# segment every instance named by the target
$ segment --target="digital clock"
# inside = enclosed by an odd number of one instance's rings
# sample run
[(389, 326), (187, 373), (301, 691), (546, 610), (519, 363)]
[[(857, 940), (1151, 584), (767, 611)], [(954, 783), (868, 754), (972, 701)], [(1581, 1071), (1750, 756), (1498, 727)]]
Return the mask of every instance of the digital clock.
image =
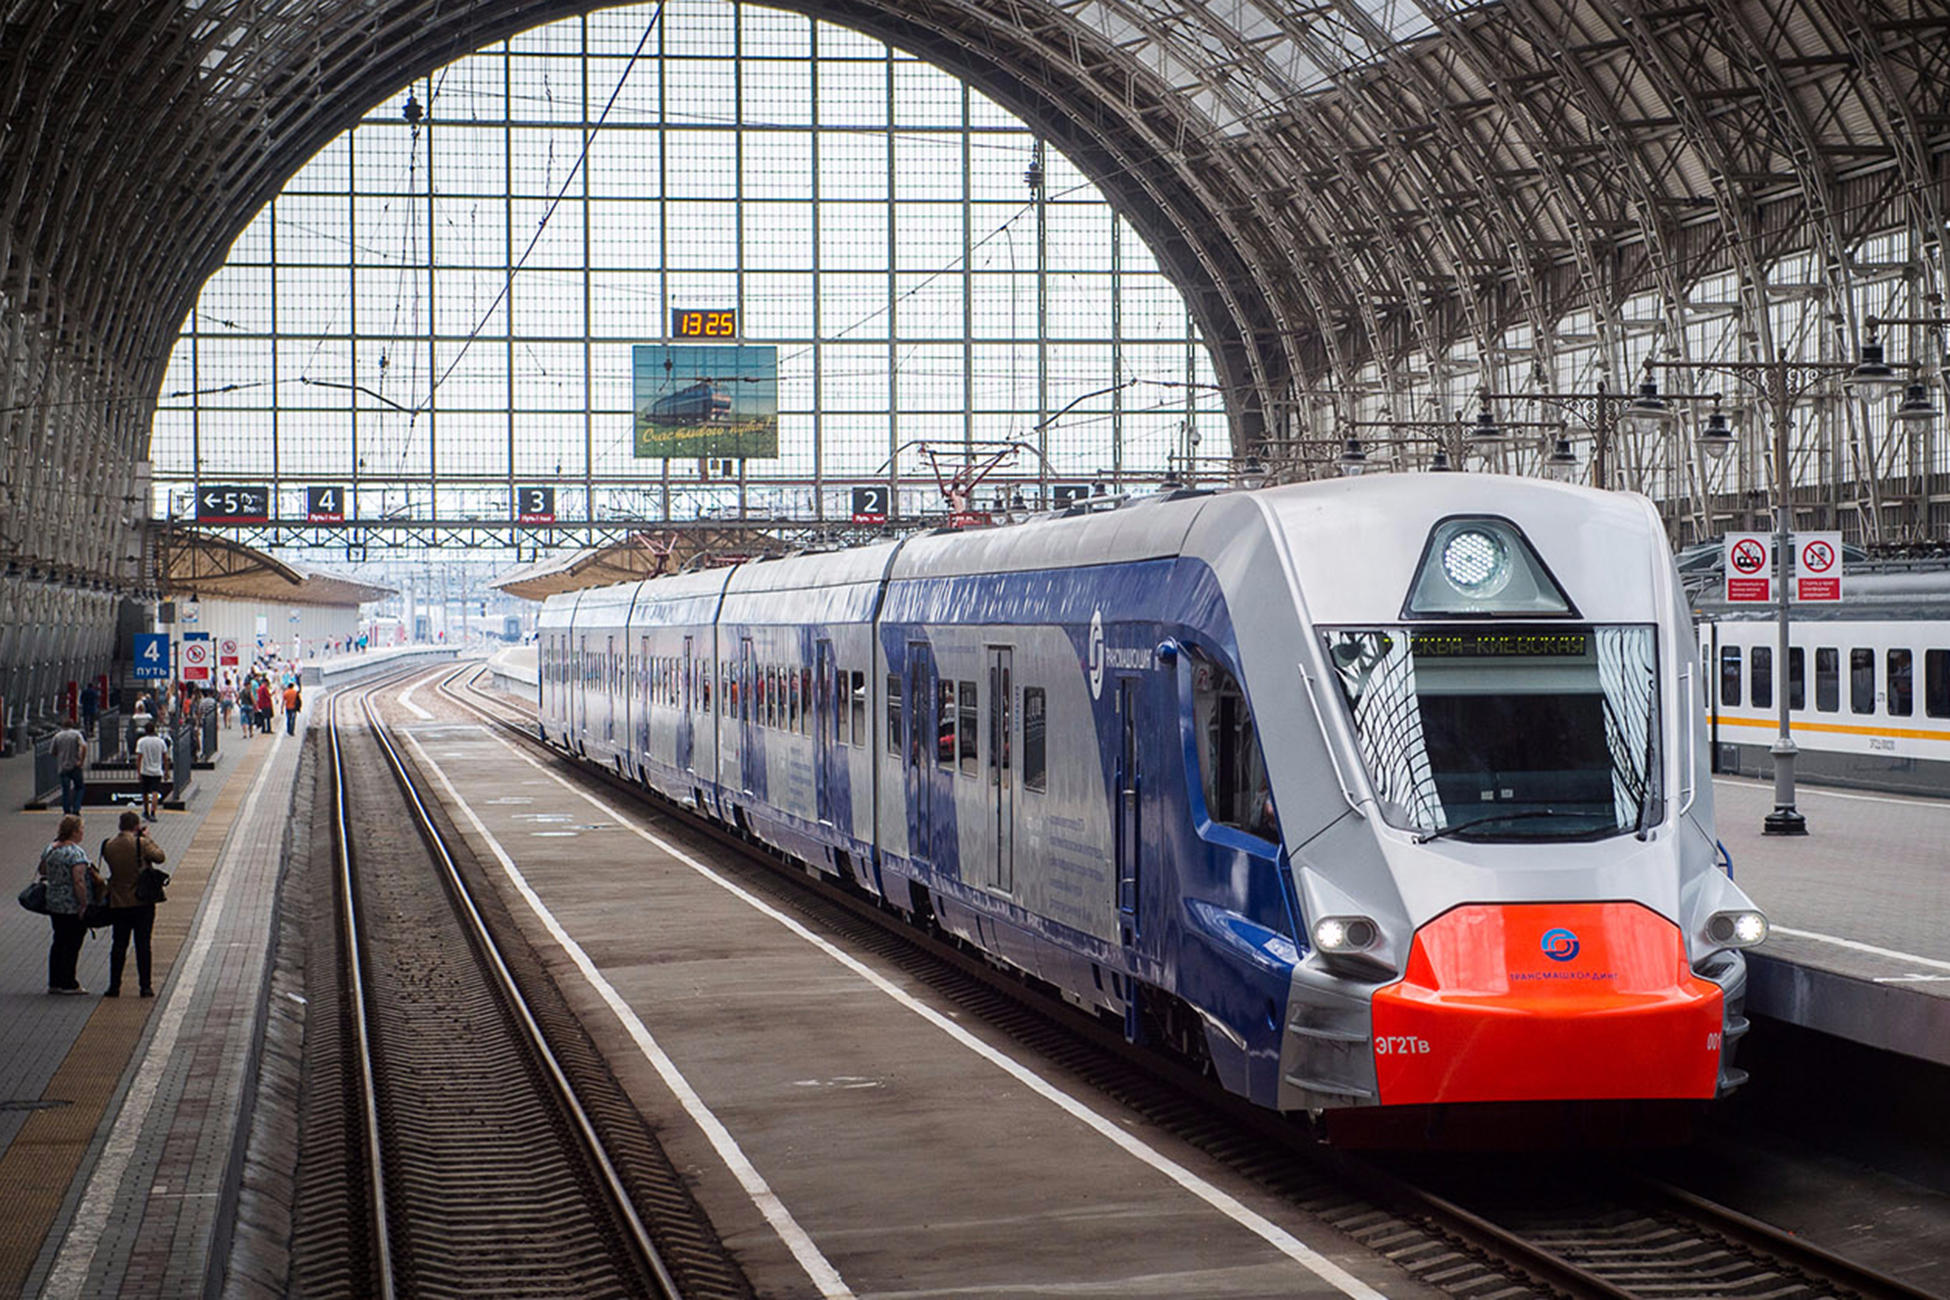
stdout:
[(682, 339), (735, 339), (738, 334), (736, 309), (706, 310), (672, 308), (670, 337)]

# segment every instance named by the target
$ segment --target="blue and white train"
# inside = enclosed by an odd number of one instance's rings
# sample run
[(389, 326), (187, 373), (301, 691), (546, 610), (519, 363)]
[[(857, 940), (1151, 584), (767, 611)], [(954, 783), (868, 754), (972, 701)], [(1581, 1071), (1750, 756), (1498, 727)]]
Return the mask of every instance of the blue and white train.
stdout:
[(1214, 494), (1177, 493), (995, 530), (931, 535), (556, 596), (540, 616), (540, 714), (547, 739), (717, 819), (966, 942), (1198, 1065), (1256, 1104), (1294, 1113), (1439, 1103), (1711, 1098), (1738, 1084), (1745, 959), (1766, 924), (1717, 859), (1696, 640), (1658, 517), (1642, 498), (1505, 477), (1399, 475)]

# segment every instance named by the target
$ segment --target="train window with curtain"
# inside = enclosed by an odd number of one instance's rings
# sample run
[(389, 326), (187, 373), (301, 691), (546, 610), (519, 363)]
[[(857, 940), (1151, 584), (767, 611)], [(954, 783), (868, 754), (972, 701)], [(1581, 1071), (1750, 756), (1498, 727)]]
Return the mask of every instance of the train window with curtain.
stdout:
[(1935, 718), (1950, 718), (1950, 651), (1938, 649), (1925, 651), (1925, 711), (1927, 716)]
[(955, 733), (956, 713), (956, 695), (954, 681), (944, 678), (939, 683), (936, 731), (937, 741), (937, 759), (940, 766), (953, 769), (956, 759)]
[(1756, 646), (1750, 649), (1749, 698), (1751, 707), (1758, 709), (1771, 708), (1773, 704), (1772, 647)]
[(1907, 649), (1890, 649), (1886, 656), (1886, 698), (1887, 712), (1892, 716), (1911, 716), (1913, 710), (1912, 687), (1912, 652)]
[(1838, 712), (1840, 705), (1840, 691), (1839, 650), (1833, 647), (1818, 647), (1815, 656), (1816, 696), (1816, 709), (1820, 712)]
[(967, 681), (959, 684), (959, 770), (964, 777), (974, 778), (978, 773), (979, 711), (977, 682)]
[(1023, 739), (1022, 780), (1025, 790), (1047, 791), (1046, 718), (1046, 694), (1043, 687), (1025, 687), (1023, 695)]
[(1199, 744), (1200, 775), (1208, 814), (1213, 822), (1234, 827), (1265, 838), (1276, 838), (1266, 769), (1254, 722), (1242, 690), (1234, 677), (1224, 666), (1196, 657), (1192, 670), (1194, 725)]
[(886, 753), (897, 758), (901, 751), (902, 704), (901, 679), (899, 674), (886, 674), (885, 684), (886, 694)]
[(1793, 711), (1801, 711), (1806, 709), (1805, 676), (1805, 657), (1803, 647), (1790, 647), (1788, 654), (1788, 674), (1789, 708)]
[(1857, 714), (1873, 714), (1876, 710), (1875, 667), (1875, 656), (1872, 649), (1856, 647), (1850, 650), (1850, 711)]
[(1720, 682), (1720, 702), (1722, 706), (1739, 707), (1741, 697), (1741, 655), (1738, 647), (1726, 647), (1721, 649)]
[(853, 671), (851, 675), (851, 741), (854, 746), (864, 748), (868, 745), (867, 728), (867, 693), (865, 672)]

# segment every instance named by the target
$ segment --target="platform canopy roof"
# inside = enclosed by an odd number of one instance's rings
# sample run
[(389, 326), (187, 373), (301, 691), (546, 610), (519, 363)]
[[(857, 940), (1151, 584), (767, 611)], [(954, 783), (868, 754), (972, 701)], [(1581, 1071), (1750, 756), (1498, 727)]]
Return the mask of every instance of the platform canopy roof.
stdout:
[(696, 567), (783, 553), (795, 546), (787, 535), (771, 536), (761, 529), (733, 528), (692, 528), (639, 532), (623, 543), (550, 555), (497, 576), (489, 586), (521, 598), (539, 601), (563, 592), (663, 576)]
[[(1950, 149), (1950, 7), (1929, 0), (1319, 0), (779, 0), (779, 6), (849, 25), (937, 63), (1016, 112), (1074, 160), (1134, 224), (1186, 297), (1212, 352), (1238, 445), (1251, 449), (1317, 392), (1345, 385), (1374, 362), (1469, 366), (1509, 348), (1513, 330), (1543, 359), (1568, 332), (1623, 357), (1623, 337), (1655, 327), (1682, 349), (1691, 312), (1740, 312), (1765, 347), (1773, 314), (1815, 302), (1848, 325), (1860, 306), (1847, 286), (1897, 260), (1943, 292), (1944, 156)], [(177, 329), (237, 234), (315, 152), (414, 78), (518, 30), (608, 5), (556, 0), (0, 0), (0, 435), (0, 555), (72, 582), (124, 581), (122, 535), (92, 517), (98, 500), (126, 496)], [(1688, 296), (1715, 275), (1737, 287), (1708, 303)], [(1652, 294), (1655, 320), (1626, 316)], [(1872, 241), (1905, 235), (1895, 256)]]
[(354, 581), (286, 562), (223, 537), (191, 529), (169, 528), (155, 532), (155, 565), (164, 597), (219, 598), (279, 605), (354, 607), (398, 594), (392, 588)]

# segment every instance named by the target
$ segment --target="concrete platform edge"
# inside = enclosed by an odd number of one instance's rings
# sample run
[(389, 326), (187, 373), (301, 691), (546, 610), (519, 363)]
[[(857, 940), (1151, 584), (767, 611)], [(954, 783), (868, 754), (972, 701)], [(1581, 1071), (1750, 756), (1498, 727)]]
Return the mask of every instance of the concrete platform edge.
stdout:
[(1748, 1011), (1905, 1056), (1950, 1066), (1950, 1000), (1919, 995), (1903, 987), (1756, 953), (1749, 956)]

